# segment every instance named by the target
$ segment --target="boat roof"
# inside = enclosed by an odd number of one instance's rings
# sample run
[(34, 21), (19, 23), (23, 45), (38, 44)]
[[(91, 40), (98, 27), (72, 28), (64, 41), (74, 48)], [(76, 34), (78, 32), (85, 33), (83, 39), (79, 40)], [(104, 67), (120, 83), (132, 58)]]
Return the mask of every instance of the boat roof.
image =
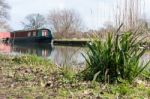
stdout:
[(44, 30), (50, 30), (46, 28), (42, 28), (40, 29), (35, 29), (23, 30), (12, 31), (12, 33), (15, 32), (24, 32), (31, 31)]

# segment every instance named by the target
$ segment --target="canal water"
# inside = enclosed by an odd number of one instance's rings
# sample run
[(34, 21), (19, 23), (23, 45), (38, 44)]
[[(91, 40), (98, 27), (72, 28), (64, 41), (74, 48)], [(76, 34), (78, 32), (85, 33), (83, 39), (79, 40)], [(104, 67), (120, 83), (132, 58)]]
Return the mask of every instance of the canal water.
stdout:
[(50, 44), (37, 44), (33, 43), (29, 44), (25, 43), (17, 44), (8, 44), (0, 43), (0, 53), (4, 53), (16, 55), (25, 54), (32, 54), (46, 58), (51, 59), (56, 65), (61, 66), (65, 65), (78, 66), (83, 66), (85, 63), (84, 59), (82, 55), (83, 54), (84, 54), (85, 47), (84, 49), (84, 47), (72, 46), (53, 46)]
[[(86, 49), (85, 47), (69, 46), (53, 46), (50, 44), (31, 44), (33, 43), (29, 44), (26, 43), (22, 44), (8, 44), (0, 43), (0, 53), (5, 53), (17, 55), (24, 54), (32, 54), (46, 58), (51, 59), (53, 63), (54, 63), (59, 66), (67, 65), (74, 66), (84, 66), (85, 62), (84, 58), (82, 54), (85, 54), (85, 49)], [(149, 51), (147, 52), (146, 52), (144, 56), (143, 56), (141, 60), (145, 63), (149, 60), (150, 60), (150, 51)]]

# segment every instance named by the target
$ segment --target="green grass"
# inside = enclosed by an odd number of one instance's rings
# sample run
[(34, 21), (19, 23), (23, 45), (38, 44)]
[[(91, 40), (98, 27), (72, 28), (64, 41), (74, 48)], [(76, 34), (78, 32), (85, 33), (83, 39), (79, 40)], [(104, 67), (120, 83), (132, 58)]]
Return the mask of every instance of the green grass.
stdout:
[(16, 63), (20, 64), (33, 65), (50, 65), (52, 63), (51, 60), (45, 59), (41, 57), (39, 57), (35, 55), (23, 55), (19, 56), (15, 56), (12, 61), (14, 61)]

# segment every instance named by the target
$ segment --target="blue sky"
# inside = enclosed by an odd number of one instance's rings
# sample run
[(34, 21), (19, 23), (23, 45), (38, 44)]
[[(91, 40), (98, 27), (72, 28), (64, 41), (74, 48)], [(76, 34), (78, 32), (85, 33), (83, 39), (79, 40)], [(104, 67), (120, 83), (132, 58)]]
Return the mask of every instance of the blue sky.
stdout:
[[(32, 13), (40, 13), (44, 15), (46, 15), (48, 14), (50, 10), (57, 9), (75, 9), (80, 15), (83, 20), (84, 23), (87, 28), (96, 29), (100, 27), (102, 27), (105, 22), (113, 22), (114, 10), (114, 5), (116, 2), (116, 0), (7, 0), (11, 8), (10, 14), (11, 16), (10, 24), (12, 28), (16, 30), (21, 29), (22, 29), (21, 23), (24, 19), (25, 16)], [(150, 6), (149, 8), (150, 0), (145, 0), (145, 7), (146, 9), (145, 11), (147, 18), (150, 14), (148, 13), (150, 10)]]

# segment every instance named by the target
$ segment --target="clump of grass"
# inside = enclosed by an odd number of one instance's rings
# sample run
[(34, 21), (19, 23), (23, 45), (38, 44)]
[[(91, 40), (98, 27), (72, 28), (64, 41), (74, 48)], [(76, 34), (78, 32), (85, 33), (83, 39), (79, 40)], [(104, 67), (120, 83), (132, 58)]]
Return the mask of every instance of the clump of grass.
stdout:
[(23, 65), (27, 67), (28, 69), (28, 67), (33, 68), (36, 72), (36, 70), (40, 70), (46, 73), (48, 73), (52, 72), (56, 70), (55, 64), (53, 64), (53, 62), (51, 60), (47, 59), (34, 55), (22, 55), (20, 56), (15, 56), (12, 58), (12, 62), (15, 64), (17, 64), (21, 66)]
[(62, 81), (64, 83), (74, 83), (78, 81), (76, 78), (76, 76), (77, 70), (70, 66), (66, 65), (63, 66), (59, 68), (59, 73), (63, 76)]
[(35, 55), (23, 55), (19, 56), (15, 56), (12, 60), (14, 62), (20, 64), (33, 65), (47, 65), (51, 64), (51, 61), (47, 59), (41, 58), (43, 57), (39, 57)]
[(130, 85), (129, 84), (121, 83), (123, 84), (119, 84), (111, 86), (110, 87), (110, 92), (116, 96), (120, 99), (121, 98), (122, 99), (123, 97), (127, 97), (125, 98), (129, 97), (127, 96), (133, 93), (134, 91)]
[(131, 92), (131, 90), (128, 85), (122, 84), (118, 86), (116, 90), (116, 91), (122, 95), (125, 95)]
[(137, 41), (139, 36), (137, 33), (128, 32), (124, 32), (126, 33), (113, 35), (112, 33), (109, 33), (107, 38), (105, 41), (101, 39), (97, 38), (93, 40), (94, 41), (87, 45), (89, 49), (84, 56), (87, 64), (87, 68), (82, 72), (82, 75), (85, 80), (93, 80), (105, 82), (116, 82), (114, 81), (120, 82), (126, 80), (131, 83), (149, 64), (149, 62), (145, 64), (143, 64), (140, 60), (141, 56), (145, 53), (146, 50), (144, 49), (140, 49), (140, 41), (141, 40)]

